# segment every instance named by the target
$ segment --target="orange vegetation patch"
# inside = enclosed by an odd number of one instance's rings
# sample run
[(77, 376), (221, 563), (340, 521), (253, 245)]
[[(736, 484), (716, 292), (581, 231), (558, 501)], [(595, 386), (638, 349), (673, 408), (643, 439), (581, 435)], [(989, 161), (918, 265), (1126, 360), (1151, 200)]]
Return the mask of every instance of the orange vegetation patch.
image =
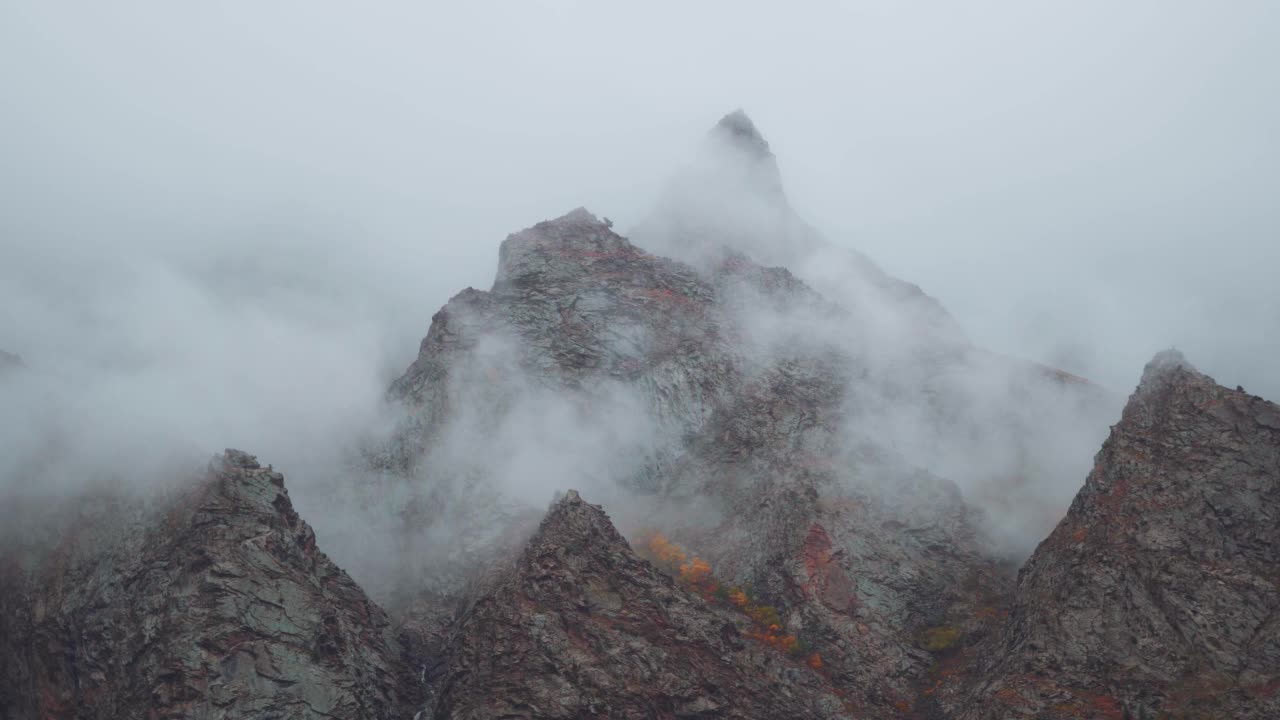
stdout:
[(709, 564), (704, 560), (695, 557), (687, 563), (681, 565), (680, 570), (680, 578), (683, 583), (695, 587), (702, 587), (710, 581), (711, 569)]
[(810, 653), (802, 641), (794, 635), (787, 633), (777, 609), (771, 606), (756, 603), (743, 588), (726, 584), (715, 578), (708, 562), (687, 552), (660, 533), (643, 533), (644, 540), (637, 551), (661, 570), (675, 578), (682, 587), (700, 595), (708, 602), (740, 612), (750, 618), (753, 628), (746, 634), (752, 639), (798, 658), (808, 657), (805, 661), (811, 668), (820, 669), (824, 666), (818, 653)]
[(661, 533), (654, 533), (648, 540), (645, 545), (656, 564), (665, 569), (673, 565), (678, 566), (685, 562), (687, 556), (681, 547), (671, 542)]

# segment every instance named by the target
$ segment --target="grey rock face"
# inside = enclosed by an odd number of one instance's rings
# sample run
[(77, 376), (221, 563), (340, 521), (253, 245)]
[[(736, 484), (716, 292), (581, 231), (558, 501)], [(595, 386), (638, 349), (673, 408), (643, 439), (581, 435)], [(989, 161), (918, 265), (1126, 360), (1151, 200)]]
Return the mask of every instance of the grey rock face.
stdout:
[(570, 491), (554, 505), (516, 564), (463, 614), (445, 652), (449, 659), (426, 717), (477, 720), (488, 718), (697, 718), (852, 718), (827, 679), (813, 669), (746, 638), (747, 626), (740, 615), (712, 608), (698, 596), (689, 594), (636, 555), (601, 510)]
[(1176, 351), (1156, 355), (1096, 460), (1095, 467), (1067, 515), (1021, 571), (1012, 619), (990, 654), (994, 661), (961, 718), (1049, 717), (1203, 717), (1268, 718), (1280, 716), (1280, 438), (1280, 407), (1256, 397), (1224, 388), (1194, 369)]
[(401, 718), (417, 690), (402, 673), (399, 647), (384, 613), (317, 548), (311, 528), (294, 512), (281, 475), (259, 465), (253, 457), (230, 449), (197, 485), (152, 505), (119, 498), (83, 498), (85, 506), (55, 551), (32, 571), (9, 565), (3, 596), (3, 663), (0, 667), (0, 716), (7, 718)]

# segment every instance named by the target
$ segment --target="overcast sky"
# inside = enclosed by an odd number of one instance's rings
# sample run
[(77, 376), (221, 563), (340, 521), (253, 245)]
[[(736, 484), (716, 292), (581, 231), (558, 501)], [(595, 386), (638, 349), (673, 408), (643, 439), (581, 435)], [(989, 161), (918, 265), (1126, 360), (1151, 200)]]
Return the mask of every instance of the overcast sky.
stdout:
[[(721, 114), (743, 106), (774, 146), (793, 205), (836, 242), (856, 246), (942, 300), (976, 341), (994, 349), (1059, 365), (1127, 393), (1154, 351), (1173, 344), (1222, 382), (1280, 399), (1280, 201), (1280, 4), (1265, 1), (993, 2), (575, 2), (427, 2), (75, 3), (8, 0), (0, 12), (0, 346), (50, 368), (88, 357), (99, 367), (135, 367), (178, 345), (169, 361), (268, 393), (282, 383), (281, 403), (309, 395), (335, 373), (376, 367), (377, 382), (362, 378), (330, 409), (341, 408), (407, 364), (434, 311), (459, 288), (490, 286), (499, 241), (508, 233), (583, 205), (625, 228), (641, 219), (667, 176)], [(217, 352), (233, 342), (282, 357), (266, 364), (226, 363)], [(298, 365), (323, 366), (299, 378)]]

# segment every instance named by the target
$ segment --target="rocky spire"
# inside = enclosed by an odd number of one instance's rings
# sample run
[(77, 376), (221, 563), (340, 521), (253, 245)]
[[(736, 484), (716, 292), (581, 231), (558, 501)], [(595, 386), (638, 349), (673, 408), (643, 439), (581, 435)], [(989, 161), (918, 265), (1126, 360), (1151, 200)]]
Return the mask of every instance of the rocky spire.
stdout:
[(738, 201), (757, 203), (763, 202), (776, 205), (775, 211), (791, 213), (786, 200), (777, 160), (768, 143), (754, 123), (741, 108), (726, 115), (709, 131), (702, 161), (708, 170), (713, 170), (717, 176), (706, 178), (722, 188), (742, 194)]
[(1150, 390), (1166, 382), (1180, 371), (1187, 376), (1201, 379), (1211, 382), (1211, 379), (1204, 376), (1193, 366), (1189, 363), (1183, 354), (1175, 348), (1170, 348), (1157, 353), (1146, 365), (1137, 389), (1139, 393)]
[(709, 133), (713, 138), (734, 143), (739, 150), (746, 154), (761, 158), (774, 157), (768, 143), (744, 110), (740, 108), (725, 115), (712, 129)]
[(789, 207), (776, 157), (764, 136), (743, 110), (738, 109), (724, 116), (711, 128), (691, 159), (670, 178), (650, 218), (629, 233), (643, 248), (696, 264), (719, 263), (724, 249), (738, 251), (766, 266), (787, 265), (797, 252), (807, 252), (819, 242), (817, 234)]

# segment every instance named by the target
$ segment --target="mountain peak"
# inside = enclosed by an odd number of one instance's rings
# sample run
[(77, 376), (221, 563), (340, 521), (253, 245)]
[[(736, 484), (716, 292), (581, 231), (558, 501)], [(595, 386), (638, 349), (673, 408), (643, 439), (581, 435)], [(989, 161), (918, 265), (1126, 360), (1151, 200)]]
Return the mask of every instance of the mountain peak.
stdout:
[(714, 176), (703, 179), (723, 189), (732, 188), (738, 202), (766, 202), (775, 211), (785, 209), (789, 214), (776, 157), (758, 128), (742, 109), (737, 109), (721, 118), (708, 134), (708, 140), (703, 159), (704, 171), (710, 171)]
[(739, 108), (725, 115), (712, 129), (710, 133), (713, 137), (728, 141), (741, 150), (753, 156), (762, 158), (773, 156), (768, 143), (750, 118), (743, 109)]
[(584, 207), (578, 207), (558, 218), (548, 221), (549, 223), (558, 224), (572, 224), (603, 225), (602, 221)]
[(1137, 389), (1138, 394), (1144, 394), (1167, 384), (1180, 374), (1188, 379), (1212, 382), (1191, 364), (1181, 352), (1175, 348), (1170, 348), (1159, 352), (1146, 365)]
[(740, 108), (722, 117), (703, 138), (691, 159), (670, 178), (651, 216), (630, 234), (640, 245), (654, 252), (695, 264), (719, 262), (725, 247), (741, 252), (762, 265), (786, 265), (796, 252), (811, 248), (816, 242), (816, 233), (799, 218), (788, 204), (776, 156), (752, 120)]
[(639, 252), (629, 241), (613, 232), (611, 220), (599, 218), (582, 206), (559, 217), (547, 220), (508, 236), (499, 249), (499, 263), (494, 285), (500, 285), (521, 276), (547, 272), (559, 275), (580, 271), (582, 262), (562, 262), (567, 259), (583, 260), (589, 258), (621, 256), (638, 256)]
[(227, 448), (221, 458), (215, 458), (224, 467), (229, 468), (252, 469), (257, 469), (261, 467), (255, 456), (243, 451), (231, 448)]
[(553, 502), (530, 546), (576, 544), (576, 539), (591, 538), (593, 547), (604, 548), (610, 551), (628, 547), (626, 541), (618, 532), (601, 506), (589, 503), (582, 499), (577, 491), (570, 489)]
[(1158, 352), (1147, 365), (1144, 374), (1148, 372), (1156, 372), (1164, 370), (1182, 367), (1194, 370), (1182, 352), (1172, 347)]

